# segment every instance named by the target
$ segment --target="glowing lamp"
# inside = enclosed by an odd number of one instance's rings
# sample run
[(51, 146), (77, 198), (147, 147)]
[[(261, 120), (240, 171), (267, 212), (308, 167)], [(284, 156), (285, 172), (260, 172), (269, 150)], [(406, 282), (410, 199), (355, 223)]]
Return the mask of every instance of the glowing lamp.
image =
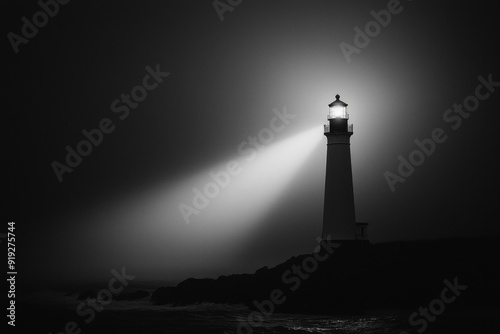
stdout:
[(337, 97), (335, 101), (329, 104), (329, 112), (328, 119), (340, 118), (344, 119), (348, 119), (349, 117), (348, 113), (347, 112), (347, 104), (340, 100), (339, 101), (340, 95), (337, 94), (335, 97)]

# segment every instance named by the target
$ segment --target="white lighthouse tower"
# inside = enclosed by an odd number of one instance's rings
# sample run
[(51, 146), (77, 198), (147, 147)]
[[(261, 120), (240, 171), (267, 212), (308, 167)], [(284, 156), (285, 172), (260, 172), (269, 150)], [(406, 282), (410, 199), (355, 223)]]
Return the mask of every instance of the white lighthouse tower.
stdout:
[(356, 223), (350, 147), (350, 138), (353, 134), (353, 125), (348, 123), (349, 117), (347, 110), (348, 104), (340, 100), (340, 96), (337, 93), (336, 100), (329, 104), (328, 123), (324, 127), (324, 134), (327, 138), (327, 156), (323, 223), (322, 240), (340, 243), (352, 243), (359, 240), (367, 241), (367, 223)]

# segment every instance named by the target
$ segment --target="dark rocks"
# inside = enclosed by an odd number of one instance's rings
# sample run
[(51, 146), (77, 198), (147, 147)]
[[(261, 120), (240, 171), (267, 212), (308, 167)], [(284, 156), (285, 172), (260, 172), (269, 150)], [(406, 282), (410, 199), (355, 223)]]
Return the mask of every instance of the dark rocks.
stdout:
[[(253, 274), (237, 274), (210, 279), (188, 279), (173, 287), (158, 288), (151, 296), (151, 302), (157, 305), (167, 304), (178, 306), (207, 302), (211, 303), (244, 304), (254, 309), (265, 301), (269, 308), (272, 298), (280, 295), (272, 305), (273, 312), (327, 313), (358, 313), (368, 309), (393, 308), (414, 308), (427, 303), (438, 296), (443, 287), (443, 280), (458, 276), (463, 284), (482, 286), (482, 291), (471, 290), (461, 298), (460, 303), (491, 305), (500, 295), (499, 289), (495, 288), (500, 275), (496, 254), (500, 254), (498, 239), (488, 241), (471, 239), (469, 240), (441, 240), (418, 242), (396, 242), (370, 246), (369, 251), (353, 251), (347, 247), (340, 247), (323, 261), (318, 261), (317, 254), (307, 254), (294, 257), (273, 268), (262, 267)], [(491, 287), (487, 291), (484, 287)]]

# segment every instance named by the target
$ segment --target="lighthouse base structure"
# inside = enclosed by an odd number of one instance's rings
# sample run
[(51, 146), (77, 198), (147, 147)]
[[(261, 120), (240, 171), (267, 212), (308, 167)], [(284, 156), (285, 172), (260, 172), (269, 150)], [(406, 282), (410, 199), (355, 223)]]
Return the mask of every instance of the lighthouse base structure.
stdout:
[(335, 253), (361, 253), (367, 251), (369, 248), (370, 243), (369, 240), (329, 240), (323, 239), (321, 248), (325, 250), (335, 249)]

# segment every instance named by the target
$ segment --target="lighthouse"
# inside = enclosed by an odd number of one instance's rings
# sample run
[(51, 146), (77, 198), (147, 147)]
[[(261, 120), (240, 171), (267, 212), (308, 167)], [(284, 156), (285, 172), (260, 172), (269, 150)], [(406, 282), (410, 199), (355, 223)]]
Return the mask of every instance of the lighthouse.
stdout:
[(353, 134), (353, 125), (349, 123), (349, 115), (347, 111), (348, 104), (340, 100), (340, 96), (337, 93), (336, 100), (329, 104), (328, 119), (328, 123), (324, 125), (324, 134), (327, 139), (327, 149), (326, 172), (322, 240), (340, 243), (352, 243), (355, 241), (367, 241), (367, 223), (356, 223), (350, 147), (350, 139)]

